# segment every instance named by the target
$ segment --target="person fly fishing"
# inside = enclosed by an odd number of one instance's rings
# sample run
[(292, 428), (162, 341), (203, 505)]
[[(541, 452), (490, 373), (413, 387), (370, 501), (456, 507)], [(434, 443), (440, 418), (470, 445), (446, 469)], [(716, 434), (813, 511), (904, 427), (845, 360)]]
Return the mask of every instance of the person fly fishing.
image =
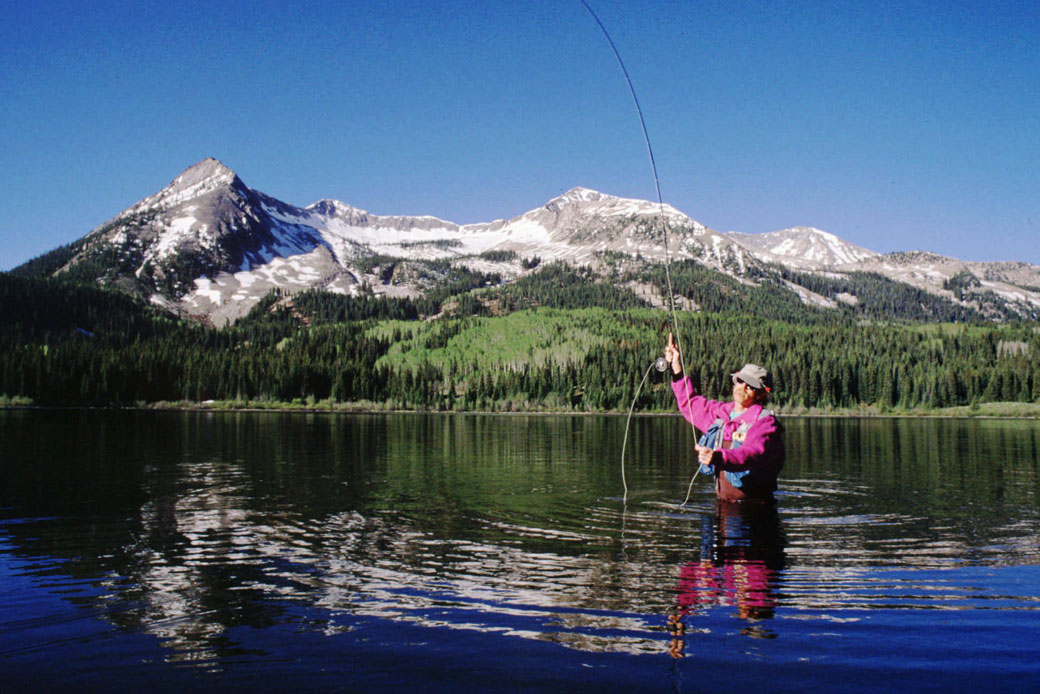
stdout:
[(681, 354), (670, 332), (663, 356), (673, 372), (672, 387), (680, 413), (702, 434), (695, 447), (702, 474), (714, 474), (716, 496), (723, 501), (759, 500), (772, 501), (785, 456), (781, 426), (772, 411), (764, 409), (774, 385), (771, 374), (764, 367), (746, 363), (739, 371), (732, 373), (732, 403), (711, 400), (695, 393), (691, 379), (684, 374)]

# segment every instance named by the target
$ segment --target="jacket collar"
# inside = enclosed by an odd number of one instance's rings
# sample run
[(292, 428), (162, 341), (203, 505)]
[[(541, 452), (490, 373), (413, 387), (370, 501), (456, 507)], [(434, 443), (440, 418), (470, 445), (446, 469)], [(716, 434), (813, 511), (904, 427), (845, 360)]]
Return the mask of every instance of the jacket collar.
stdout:
[[(762, 405), (756, 403), (750, 406), (735, 419), (731, 419), (731, 421), (743, 421), (752, 422), (757, 420), (763, 408)], [(729, 405), (729, 414), (731, 414), (736, 404), (731, 402)]]

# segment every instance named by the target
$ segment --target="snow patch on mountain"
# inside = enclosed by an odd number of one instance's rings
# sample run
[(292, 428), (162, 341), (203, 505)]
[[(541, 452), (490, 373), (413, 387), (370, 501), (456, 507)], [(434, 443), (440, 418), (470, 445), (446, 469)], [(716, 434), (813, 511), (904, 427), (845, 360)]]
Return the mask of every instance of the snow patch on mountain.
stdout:
[(219, 273), (212, 277), (200, 277), (195, 280), (193, 289), (182, 297), (178, 305), (180, 312), (220, 326), (227, 322), (233, 322), (245, 314), (271, 291), (276, 289), (292, 292), (318, 287), (337, 293), (349, 293), (359, 283), (356, 278), (342, 269), (325, 246), (321, 246), (308, 253), (273, 258), (267, 263), (254, 269)]
[(166, 226), (165, 233), (160, 237), (155, 249), (157, 255), (167, 255), (174, 252), (178, 246), (182, 244), (185, 240), (192, 238), (191, 230), (199, 221), (191, 216), (187, 217), (178, 217), (169, 221)]
[(805, 305), (829, 309), (836, 309), (838, 305), (836, 301), (809, 290), (802, 286), (789, 281), (783, 280), (785, 286), (796, 294)]

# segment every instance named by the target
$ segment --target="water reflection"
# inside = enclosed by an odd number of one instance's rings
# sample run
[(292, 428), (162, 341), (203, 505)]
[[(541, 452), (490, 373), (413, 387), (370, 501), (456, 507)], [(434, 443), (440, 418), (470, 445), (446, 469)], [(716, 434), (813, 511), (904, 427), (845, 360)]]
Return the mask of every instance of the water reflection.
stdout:
[(263, 569), (254, 559), (257, 547), (266, 540), (256, 529), (245, 503), (247, 478), (241, 464), (205, 461), (197, 463), (178, 463), (169, 471), (147, 470), (143, 485), (149, 498), (141, 507), (117, 577), (103, 582), (110, 598), (122, 607), (112, 617), (119, 626), (155, 635), (171, 650), (170, 661), (216, 663), (222, 658), (250, 653), (227, 636), (228, 631), (239, 626), (262, 628), (273, 625), (285, 609), (276, 601), (270, 601), (259, 586)]
[[(965, 585), (923, 571), (969, 565), (994, 567), (1038, 563), (1038, 437), (1035, 424), (896, 420), (794, 420), (787, 423), (790, 456), (776, 507), (719, 503), (706, 485), (687, 509), (676, 508), (688, 483), (690, 433), (670, 418), (640, 419), (631, 431), (630, 506), (622, 505), (616, 445), (625, 421), (618, 418), (558, 417), (361, 416), (115, 413), (0, 413), (0, 521), (3, 558), (43, 594), (60, 593), (66, 603), (127, 633), (147, 634), (162, 642), (168, 662), (218, 670), (240, 658), (273, 656), (281, 648), (260, 634), (281, 630), (372, 639), (394, 624), (555, 644), (580, 651), (683, 655), (694, 633), (771, 638), (793, 630), (788, 615), (837, 620), (872, 609), (1037, 609), (1035, 588)], [(7, 644), (38, 637), (32, 622), (20, 618), (7, 622)]]
[(776, 505), (772, 503), (735, 503), (717, 500), (714, 515), (705, 515), (702, 525), (700, 560), (681, 566), (676, 611), (668, 618), (668, 629), (672, 637), (668, 649), (673, 658), (682, 658), (685, 647), (686, 621), (706, 608), (717, 606), (736, 606), (737, 618), (743, 622), (742, 635), (758, 638), (774, 638), (777, 634), (759, 623), (774, 617), (778, 602), (778, 590), (785, 561), (784, 548), (785, 542)]

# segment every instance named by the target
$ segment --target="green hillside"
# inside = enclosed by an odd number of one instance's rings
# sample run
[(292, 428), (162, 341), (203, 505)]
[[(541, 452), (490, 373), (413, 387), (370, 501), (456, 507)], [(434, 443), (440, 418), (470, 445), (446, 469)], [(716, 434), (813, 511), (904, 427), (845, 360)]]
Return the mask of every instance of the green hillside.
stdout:
[[(672, 323), (668, 311), (645, 307), (631, 295), (582, 283), (578, 270), (571, 289), (550, 297), (537, 282), (445, 295), (439, 303), (307, 293), (293, 297), (273, 295), (232, 327), (217, 329), (177, 320), (121, 293), (63, 282), (0, 273), (0, 395), (4, 402), (30, 402), (43, 405), (123, 405), (205, 401), (254, 406), (290, 405), (377, 409), (626, 412), (640, 379), (661, 350)], [(758, 290), (717, 280), (715, 289), (696, 284), (687, 291), (726, 298), (726, 309), (679, 312), (679, 332), (691, 376), (709, 396), (726, 397), (729, 373), (748, 361), (769, 365), (777, 375), (776, 405), (787, 411), (836, 410), (879, 412), (959, 407), (975, 413), (992, 402), (1040, 403), (1040, 331), (1035, 324), (944, 323), (868, 320), (854, 314), (806, 310), (799, 314), (784, 295), (761, 296)], [(673, 401), (667, 379), (653, 371), (637, 405), (640, 411), (671, 411)], [(569, 279), (559, 267), (547, 275), (555, 284)], [(685, 291), (686, 276), (680, 271), (676, 287)], [(549, 296), (557, 306), (539, 305)], [(506, 313), (509, 301), (521, 308)]]

